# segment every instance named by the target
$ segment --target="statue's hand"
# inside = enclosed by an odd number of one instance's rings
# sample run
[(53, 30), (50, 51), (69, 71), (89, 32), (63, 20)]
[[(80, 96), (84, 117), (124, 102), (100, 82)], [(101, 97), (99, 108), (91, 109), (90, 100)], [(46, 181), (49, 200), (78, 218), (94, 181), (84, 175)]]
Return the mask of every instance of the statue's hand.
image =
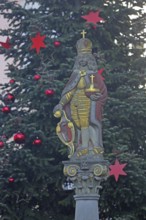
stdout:
[(101, 93), (94, 93), (96, 94), (92, 94), (90, 97), (90, 98), (92, 101), (96, 101), (101, 97)]
[(55, 106), (53, 110), (53, 113), (55, 117), (60, 118), (62, 116), (62, 112), (63, 106), (60, 104), (59, 104)]

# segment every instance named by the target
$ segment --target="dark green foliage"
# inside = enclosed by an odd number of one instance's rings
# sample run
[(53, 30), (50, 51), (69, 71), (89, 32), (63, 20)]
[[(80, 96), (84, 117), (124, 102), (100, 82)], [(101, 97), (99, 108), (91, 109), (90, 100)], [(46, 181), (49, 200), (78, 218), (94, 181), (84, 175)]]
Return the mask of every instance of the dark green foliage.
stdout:
[[(6, 114), (0, 111), (0, 136), (5, 143), (5, 147), (0, 150), (0, 218), (4, 220), (49, 220), (69, 220), (73, 219), (74, 209), (73, 193), (64, 192), (61, 187), (64, 180), (62, 169), (62, 161), (67, 159), (66, 149), (60, 142), (56, 136), (55, 129), (57, 122), (52, 113), (54, 106), (58, 103), (61, 92), (71, 73), (76, 55), (76, 42), (80, 37), (80, 33), (84, 28), (87, 32), (87, 37), (93, 41), (93, 48), (99, 67), (106, 69), (103, 73), (108, 90), (109, 96), (104, 112), (103, 127), (103, 136), (105, 151), (105, 156), (112, 164), (118, 158), (121, 163), (128, 163), (125, 169), (127, 176), (119, 178), (117, 183), (112, 176), (103, 184), (100, 202), (100, 220), (146, 220), (146, 133), (146, 95), (145, 91), (146, 75), (146, 60), (143, 54), (144, 50), (141, 46), (144, 42), (146, 35), (144, 31), (145, 23), (145, 15), (142, 9), (145, 1), (139, 0), (117, 1), (89, 0), (27, 0), (24, 9), (15, 2), (8, 2), (8, 0), (1, 0), (0, 7), (0, 12), (10, 23), (9, 30), (1, 30), (0, 35), (9, 36), (12, 47), (8, 50), (1, 48), (1, 53), (5, 55), (6, 59), (13, 58), (13, 64), (9, 65), (6, 72), (9, 77), (16, 80), (14, 84), (5, 84), (1, 86), (2, 94), (0, 108), (4, 105), (3, 94), (8, 91), (15, 96), (15, 102), (10, 104), (12, 113)], [(80, 17), (90, 11), (100, 9), (100, 17), (105, 19), (105, 24), (98, 24), (96, 29), (93, 24), (86, 25), (85, 20)], [(37, 54), (35, 50), (31, 50), (31, 39), (38, 32), (46, 36), (45, 41), (46, 47)], [(24, 144), (18, 145), (10, 138), (19, 131), (25, 132), (26, 140)], [(49, 98), (45, 95), (45, 89), (55, 89), (55, 95)], [(33, 146), (33, 141), (38, 136), (43, 142), (41, 146)], [(62, 43), (59, 47), (55, 47), (53, 43), (56, 39)], [(41, 74), (41, 79), (37, 81), (33, 79), (35, 74)], [(8, 182), (9, 177), (13, 177), (15, 182)], [(8, 139), (2, 137), (4, 133)]]
[[(130, 153), (124, 153), (117, 155), (117, 157), (121, 164), (122, 163), (127, 163), (127, 165), (124, 169), (128, 176), (124, 177), (120, 177), (117, 183), (114, 179), (115, 178), (110, 177), (108, 181), (107, 181), (103, 184), (103, 188), (101, 194), (100, 206), (102, 211), (101, 214), (101, 219), (106, 219), (107, 215), (109, 220), (111, 218), (116, 220), (123, 219), (129, 220), (135, 219), (133, 220), (140, 219), (145, 219), (146, 215), (145, 214), (145, 209), (146, 193), (145, 184), (144, 184), (146, 180), (145, 173), (146, 175), (146, 161), (141, 157), (140, 156), (133, 153), (129, 154)], [(108, 158), (112, 164), (114, 164), (115, 156), (114, 154), (110, 154), (112, 155), (108, 155)], [(110, 203), (110, 207), (109, 209), (109, 205)]]

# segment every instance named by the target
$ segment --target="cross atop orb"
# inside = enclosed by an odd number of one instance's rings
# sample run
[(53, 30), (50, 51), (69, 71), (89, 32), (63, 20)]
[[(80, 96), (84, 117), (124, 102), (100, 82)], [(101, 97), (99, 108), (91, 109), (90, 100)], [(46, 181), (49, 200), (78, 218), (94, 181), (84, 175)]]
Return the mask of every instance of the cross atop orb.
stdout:
[(91, 84), (93, 84), (93, 81), (95, 76), (93, 75), (90, 76), (91, 80)]
[(81, 32), (82, 38), (85, 38), (85, 36), (87, 32), (84, 30)]

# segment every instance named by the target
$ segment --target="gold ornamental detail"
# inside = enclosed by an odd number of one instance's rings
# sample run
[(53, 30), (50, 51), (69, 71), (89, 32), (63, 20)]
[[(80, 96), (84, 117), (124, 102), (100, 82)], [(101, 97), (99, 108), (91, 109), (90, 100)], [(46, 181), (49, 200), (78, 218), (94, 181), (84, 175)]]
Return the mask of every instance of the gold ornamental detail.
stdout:
[(94, 166), (93, 172), (95, 176), (101, 176), (103, 172), (103, 166), (99, 164), (98, 164)]
[(63, 171), (65, 176), (71, 176), (72, 177), (76, 175), (78, 171), (79, 167), (76, 165), (68, 165), (70, 166), (65, 166)]
[(100, 92), (100, 90), (99, 89), (94, 87), (94, 77), (96, 76), (92, 75), (90, 76), (91, 82), (90, 86), (87, 90), (86, 88), (86, 92)]
[(94, 164), (93, 172), (95, 176), (103, 176), (108, 174), (108, 169), (106, 165), (96, 164), (95, 166)]

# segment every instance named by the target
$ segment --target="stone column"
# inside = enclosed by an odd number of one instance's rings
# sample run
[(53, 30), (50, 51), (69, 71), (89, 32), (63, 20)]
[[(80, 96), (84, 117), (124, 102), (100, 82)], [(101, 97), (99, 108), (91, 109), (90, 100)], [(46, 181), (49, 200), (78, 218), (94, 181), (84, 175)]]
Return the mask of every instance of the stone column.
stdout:
[(76, 220), (99, 220), (99, 216), (98, 203), (99, 196), (98, 194), (96, 195), (80, 195), (80, 196), (78, 195), (74, 196), (76, 202), (75, 219)]
[(107, 161), (97, 159), (99, 160), (92, 160), (70, 161), (65, 161), (63, 162), (64, 166), (64, 175), (67, 176), (68, 181), (72, 181), (75, 190), (75, 194), (74, 198), (76, 202), (75, 215), (75, 220), (99, 220), (99, 210), (98, 206), (99, 194), (99, 189), (101, 189), (100, 185), (102, 181), (107, 179), (108, 175), (108, 165)]

